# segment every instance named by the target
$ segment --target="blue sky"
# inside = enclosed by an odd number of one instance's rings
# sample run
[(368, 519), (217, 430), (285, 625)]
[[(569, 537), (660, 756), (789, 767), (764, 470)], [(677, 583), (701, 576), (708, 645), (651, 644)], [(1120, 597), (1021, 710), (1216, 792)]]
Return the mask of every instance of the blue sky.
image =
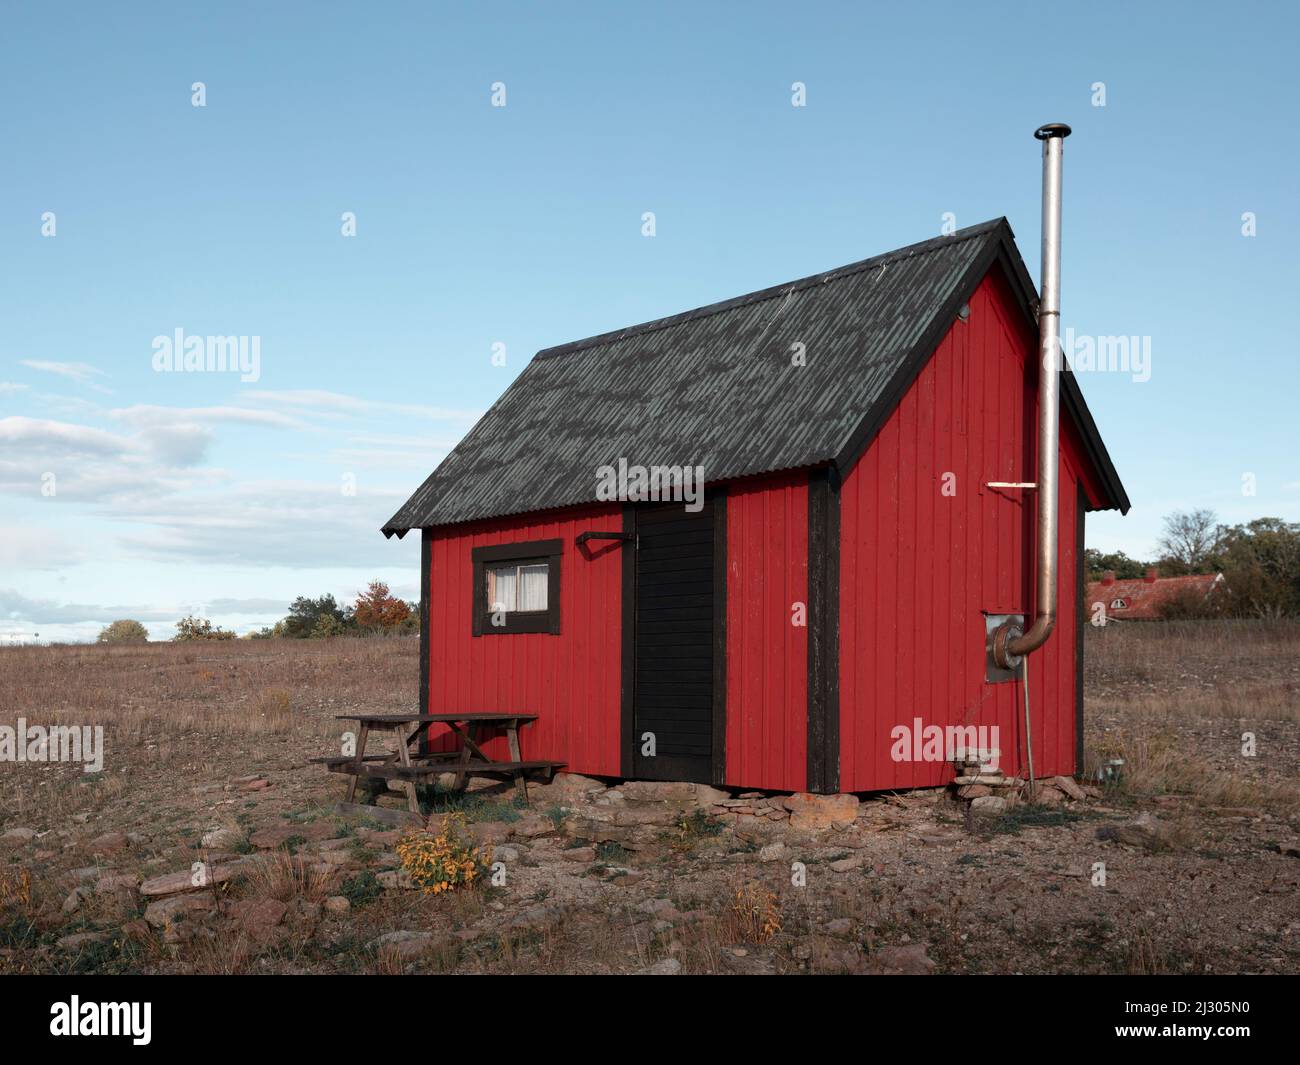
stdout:
[[(273, 621), (295, 595), (328, 592), (349, 600), (373, 576), (416, 598), (418, 544), (383, 540), (377, 529), (540, 348), (744, 293), (937, 235), (948, 212), (959, 227), (1006, 214), (1036, 277), (1041, 164), (1031, 130), (1044, 121), (1067, 121), (1062, 325), (1080, 335), (1149, 337), (1150, 380), (1115, 371), (1082, 374), (1082, 387), (1135, 505), (1130, 514), (1089, 518), (1091, 545), (1150, 552), (1167, 511), (1206, 506), (1233, 522), (1267, 514), (1300, 521), (1297, 346), (1290, 320), (1297, 277), (1296, 14), (1280, 5), (804, 4), (5, 4), (0, 24), (0, 452), (0, 633), (89, 639), (112, 617), (137, 616), (160, 638), (192, 610), (241, 631)], [(186, 334), (260, 337), (260, 379), (153, 371), (153, 337)], [(791, 107), (792, 83), (806, 84), (807, 106)], [(342, 213), (355, 213), (357, 236), (341, 236)], [(205, 83), (206, 107), (192, 107), (192, 83)], [(494, 82), (506, 84), (506, 107), (491, 106)], [(645, 211), (656, 213), (656, 236), (641, 236)], [(1256, 236), (1243, 236), (1243, 213), (1254, 213)]]

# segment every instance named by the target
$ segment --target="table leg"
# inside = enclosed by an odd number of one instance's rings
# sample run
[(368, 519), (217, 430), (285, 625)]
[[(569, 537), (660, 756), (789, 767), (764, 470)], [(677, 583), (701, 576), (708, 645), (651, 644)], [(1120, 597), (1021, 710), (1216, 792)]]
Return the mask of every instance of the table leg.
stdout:
[[(468, 765), (473, 745), (468, 734), (473, 726), (467, 723), (464, 730), (460, 729), (455, 723), (451, 723), (451, 727), (461, 735), (462, 747), (458, 761), (460, 765)], [(462, 771), (455, 774), (454, 789), (461, 792), (464, 788), (466, 781), (466, 773)]]
[(350, 782), (346, 801), (351, 804), (354, 800), (362, 768), (366, 745), (368, 739), (369, 727), (367, 723), (362, 723), (356, 741), (356, 745), (354, 767)]
[[(512, 761), (517, 762), (521, 761), (521, 750), (518, 735), (518, 721), (513, 721), (507, 724), (506, 729), (510, 753)], [(526, 805), (528, 801), (526, 782), (524, 774), (521, 770), (516, 770), (514, 774), (517, 797)]]
[[(398, 759), (401, 765), (410, 768), (411, 762), (407, 740), (404, 735), (404, 731), (400, 725), (393, 731), (398, 742)], [(408, 778), (403, 781), (410, 812), (419, 815), (420, 811), (415, 782)]]

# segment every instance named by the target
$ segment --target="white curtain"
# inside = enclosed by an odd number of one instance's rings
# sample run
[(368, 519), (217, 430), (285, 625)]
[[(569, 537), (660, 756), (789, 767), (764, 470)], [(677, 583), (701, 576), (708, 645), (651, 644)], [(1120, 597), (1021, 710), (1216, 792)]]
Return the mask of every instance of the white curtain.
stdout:
[(518, 609), (522, 611), (545, 611), (548, 606), (547, 596), (548, 592), (548, 564), (534, 564), (520, 567), (519, 604)]
[(517, 609), (516, 604), (517, 567), (512, 565), (488, 570), (488, 606), (490, 611), (503, 610), (509, 612)]
[(548, 607), (548, 586), (549, 568), (547, 564), (518, 565), (512, 564), (487, 570), (487, 594), (489, 610), (520, 611), (545, 611)]

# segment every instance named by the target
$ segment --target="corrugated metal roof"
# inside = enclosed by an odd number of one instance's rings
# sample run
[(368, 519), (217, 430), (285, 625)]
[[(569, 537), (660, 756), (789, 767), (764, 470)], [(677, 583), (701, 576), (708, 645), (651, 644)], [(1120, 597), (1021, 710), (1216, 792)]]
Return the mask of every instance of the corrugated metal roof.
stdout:
[[(898, 402), (900, 380), (933, 350), (960, 304), (982, 277), (999, 251), (1015, 245), (1006, 219), (998, 219), (838, 269), (678, 315), (542, 351), (384, 527), (385, 534), (580, 504), (596, 500), (598, 467), (617, 464), (702, 466), (707, 482), (841, 461)], [(806, 366), (791, 363), (795, 344), (804, 345)]]

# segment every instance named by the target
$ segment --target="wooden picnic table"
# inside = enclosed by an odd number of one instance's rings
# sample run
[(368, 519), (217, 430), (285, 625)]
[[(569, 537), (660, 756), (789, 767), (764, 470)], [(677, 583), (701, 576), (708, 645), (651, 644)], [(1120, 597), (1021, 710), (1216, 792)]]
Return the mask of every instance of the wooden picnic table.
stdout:
[[(397, 779), (403, 783), (410, 812), (420, 814), (416, 784), (429, 782), (446, 772), (455, 772), (457, 789), (462, 788), (468, 775), (513, 777), (518, 796), (527, 802), (526, 774), (539, 772), (552, 773), (565, 763), (543, 760), (524, 761), (517, 730), (537, 719), (537, 715), (494, 712), (346, 714), (336, 715), (337, 720), (357, 720), (359, 727), (354, 754), (311, 759), (331, 771), (351, 776), (346, 802), (352, 803), (361, 778), (370, 783)], [(459, 751), (419, 753), (412, 757), (411, 747), (431, 724), (446, 724), (462, 741)], [(476, 728), (499, 728), (506, 732), (510, 755), (508, 762), (488, 758), (472, 735)], [(392, 733), (396, 739), (395, 750), (379, 753), (366, 753), (371, 733)]]

